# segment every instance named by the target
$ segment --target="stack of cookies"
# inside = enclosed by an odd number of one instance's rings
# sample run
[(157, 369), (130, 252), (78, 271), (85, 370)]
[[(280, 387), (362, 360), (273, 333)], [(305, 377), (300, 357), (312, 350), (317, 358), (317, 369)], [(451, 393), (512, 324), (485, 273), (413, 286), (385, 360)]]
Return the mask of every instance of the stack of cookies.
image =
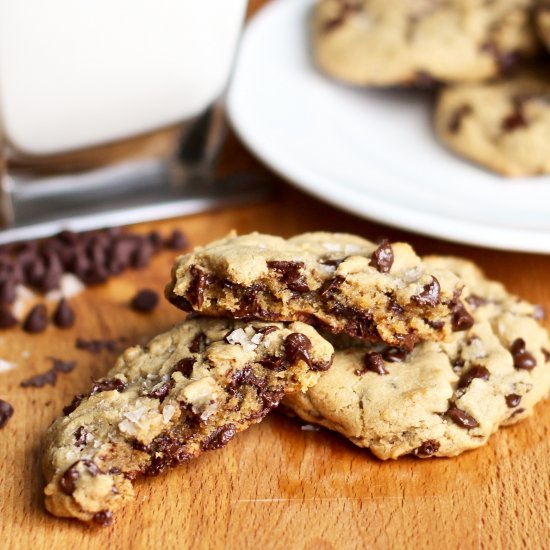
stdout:
[(487, 280), (475, 265), (465, 260), (446, 257), (419, 257), (408, 244), (383, 242), (378, 244), (347, 234), (311, 233), (288, 239), (258, 234), (227, 237), (177, 258), (166, 293), (170, 302), (188, 313), (186, 320), (144, 346), (127, 349), (106, 377), (95, 382), (87, 395), (78, 395), (47, 432), (44, 460), (46, 504), (52, 514), (109, 525), (114, 511), (133, 498), (132, 480), (141, 475), (154, 475), (207, 451), (224, 446), (240, 431), (257, 422), (281, 403), (305, 420), (337, 431), (384, 460), (410, 454), (420, 457), (452, 456), (484, 444), (500, 426), (514, 423), (529, 415), (550, 388), (550, 339), (541, 324), (542, 310), (508, 293), (501, 284)]
[(443, 2), (435, 0), (318, 0), (313, 17), (313, 50), (318, 67), (330, 77), (353, 85), (382, 87), (411, 86), (437, 89), (439, 93), (435, 113), (435, 127), (440, 140), (456, 153), (505, 176), (528, 176), (550, 172), (550, 64), (547, 50), (550, 46), (550, 3), (545, 0), (451, 0)]

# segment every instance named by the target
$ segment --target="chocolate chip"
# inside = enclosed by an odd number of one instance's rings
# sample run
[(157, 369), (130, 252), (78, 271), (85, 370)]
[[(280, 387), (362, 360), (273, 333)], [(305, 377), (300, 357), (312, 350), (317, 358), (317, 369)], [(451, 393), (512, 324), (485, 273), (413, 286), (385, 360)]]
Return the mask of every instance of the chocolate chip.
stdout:
[(374, 372), (379, 375), (385, 375), (389, 374), (385, 367), (384, 360), (382, 354), (378, 353), (371, 353), (367, 352), (364, 357), (363, 360), (364, 367), (366, 371)]
[(173, 368), (173, 372), (179, 372), (183, 374), (186, 378), (190, 378), (192, 373), (193, 367), (196, 361), (192, 358), (185, 358), (178, 361)]
[(435, 440), (427, 440), (418, 447), (412, 451), (413, 455), (424, 458), (429, 457), (433, 455), (438, 451), (440, 447), (440, 443)]
[(461, 377), (458, 384), (458, 388), (464, 388), (470, 385), (473, 380), (477, 378), (487, 381), (490, 377), (490, 373), (487, 368), (478, 365), (471, 368)]
[(102, 511), (95, 513), (93, 517), (93, 522), (99, 525), (104, 527), (109, 526), (113, 524), (113, 519), (112, 512), (107, 510), (102, 510)]
[(310, 339), (302, 333), (292, 333), (285, 338), (284, 343), (284, 347), (286, 359), (291, 363), (294, 363), (298, 360), (303, 360), (311, 369), (312, 365), (312, 360), (310, 356), (310, 353), (312, 346)]
[(282, 261), (271, 261), (267, 263), (268, 268), (278, 273), (282, 282), (291, 290), (299, 293), (303, 293), (309, 291), (309, 288), (305, 279), (302, 273), (304, 266), (304, 262)]
[(424, 70), (420, 70), (415, 73), (415, 75), (409, 83), (413, 86), (422, 90), (430, 91), (436, 89), (439, 83), (430, 73)]
[(31, 309), (25, 320), (23, 324), (23, 330), (29, 333), (39, 333), (44, 331), (47, 327), (48, 323), (48, 319), (46, 306), (42, 304), (38, 304)]
[(526, 343), (522, 338), (518, 338), (513, 342), (510, 350), (513, 358), (514, 364), (515, 369), (532, 370), (536, 365), (536, 360), (533, 355), (526, 350)]
[(13, 416), (14, 410), (11, 404), (4, 400), (0, 399), (0, 429), (5, 427), (10, 418)]
[(541, 348), (541, 351), (545, 359), (545, 363), (550, 362), (550, 351), (546, 350), (545, 348)]
[(60, 489), (67, 495), (72, 495), (76, 489), (78, 480), (81, 477), (77, 469), (80, 464), (84, 466), (92, 476), (96, 476), (101, 472), (94, 462), (84, 459), (75, 462), (65, 471), (59, 482)]
[(261, 394), (267, 385), (267, 379), (257, 377), (253, 372), (251, 367), (248, 366), (243, 369), (238, 371), (234, 374), (228, 387), (228, 391), (231, 395), (235, 395), (240, 387), (244, 385), (248, 385), (256, 388), (259, 394)]
[(421, 306), (426, 307), (426, 306), (433, 307), (440, 303), (440, 285), (437, 279), (432, 276), (432, 281), (424, 286), (422, 291), (420, 294), (412, 296), (412, 301)]
[(113, 378), (111, 379), (103, 379), (96, 381), (93, 385), (89, 396), (92, 396), (98, 393), (108, 391), (116, 391), (120, 393), (124, 392), (127, 387), (127, 384), (121, 380), (117, 378)]
[(170, 390), (172, 385), (171, 380), (163, 383), (159, 386), (148, 393), (147, 397), (159, 399), (162, 402), (168, 394)]
[(117, 340), (108, 339), (104, 340), (86, 340), (81, 338), (77, 338), (75, 342), (75, 348), (86, 351), (93, 354), (98, 354), (104, 350), (114, 353), (116, 353), (120, 351), (126, 339), (122, 337)]
[(279, 329), (275, 326), (271, 325), (268, 326), (260, 327), (259, 328), (255, 328), (255, 332), (258, 334), (262, 334), (264, 337), (269, 334)]
[(369, 266), (373, 267), (381, 273), (388, 273), (392, 266), (394, 261), (394, 257), (393, 250), (388, 240), (383, 240), (376, 250), (373, 253), (370, 261)]
[(206, 335), (201, 332), (196, 335), (189, 346), (189, 350), (193, 353), (201, 353), (205, 350), (206, 346)]
[(7, 329), (15, 326), (19, 321), (15, 318), (10, 309), (6, 304), (0, 304), (0, 329)]
[(345, 280), (343, 276), (336, 276), (335, 278), (327, 280), (323, 285), (319, 293), (322, 298), (331, 298), (335, 295), (339, 288)]
[(176, 250), (182, 250), (188, 247), (189, 243), (183, 232), (178, 229), (174, 229), (169, 237), (165, 240), (164, 244), (167, 249)]
[(502, 131), (507, 132), (511, 132), (521, 128), (529, 126), (522, 111), (516, 110), (504, 118), (501, 123), (501, 127)]
[(172, 292), (168, 292), (166, 295), (168, 302), (180, 309), (187, 312), (192, 312), (193, 308), (190, 302), (186, 298), (177, 295)]
[(57, 373), (52, 369), (43, 373), (35, 375), (21, 382), (20, 386), (24, 388), (32, 387), (39, 388), (49, 385), (55, 386), (57, 379)]
[(70, 404), (66, 406), (62, 409), (65, 416), (67, 416), (73, 412), (81, 403), (87, 396), (84, 394), (77, 394), (73, 399)]
[(216, 428), (209, 436), (202, 446), (203, 450), (212, 450), (219, 449), (227, 445), (230, 440), (235, 436), (236, 432), (236, 428), (234, 424), (230, 423), (223, 426)]
[(75, 446), (78, 447), (83, 447), (87, 445), (88, 439), (91, 434), (90, 433), (84, 426), (80, 426), (74, 433), (75, 441)]
[(449, 120), (448, 129), (451, 133), (455, 134), (459, 132), (461, 128), (462, 122), (465, 117), (472, 114), (473, 110), (471, 106), (465, 103), (453, 111)]
[(383, 359), (388, 362), (403, 362), (406, 358), (408, 354), (406, 350), (398, 348), (386, 348), (383, 353)]
[(270, 356), (258, 361), (265, 369), (270, 370), (277, 372), (280, 372), (288, 368), (289, 364), (288, 360), (284, 357)]
[(187, 293), (187, 297), (190, 303), (195, 307), (200, 309), (204, 302), (204, 289), (208, 286), (213, 283), (215, 279), (213, 275), (207, 274), (195, 265), (190, 266), (190, 272), (193, 277)]
[(457, 425), (462, 428), (466, 429), (470, 429), (478, 427), (479, 425), (478, 421), (472, 416), (463, 410), (458, 408), (453, 403), (449, 408), (445, 414), (449, 418)]
[(468, 330), (474, 325), (475, 321), (471, 314), (467, 311), (464, 305), (461, 301), (457, 301), (451, 308), (452, 313), (451, 322), (451, 327), (454, 332)]
[(68, 361), (53, 357), (49, 357), (53, 364), (52, 368), (55, 372), (60, 373), (69, 373), (73, 371), (76, 366), (77, 362), (75, 361)]
[(474, 294), (472, 294), (465, 298), (465, 300), (472, 309), (475, 310), (479, 307), (486, 305), (490, 303), (489, 300)]
[(71, 328), (74, 324), (75, 318), (75, 314), (68, 301), (64, 297), (59, 302), (53, 315), (53, 321), (55, 325), (59, 328)]
[(16, 297), (16, 282), (13, 278), (9, 278), (0, 282), (0, 304), (10, 304), (14, 302)]
[(131, 306), (135, 311), (147, 313), (152, 311), (157, 306), (159, 302), (159, 298), (158, 294), (154, 291), (149, 289), (142, 289), (135, 295), (131, 301)]
[(504, 76), (511, 74), (517, 67), (519, 63), (519, 55), (515, 52), (502, 52), (494, 42), (486, 42), (480, 45), (480, 50), (492, 56), (501, 75)]
[(517, 394), (510, 394), (505, 397), (505, 399), (506, 403), (509, 408), (513, 408), (517, 407), (520, 403), (522, 398), (523, 397)]
[(139, 269), (145, 267), (149, 264), (154, 252), (154, 248), (148, 240), (143, 239), (132, 256), (130, 265), (134, 268)]

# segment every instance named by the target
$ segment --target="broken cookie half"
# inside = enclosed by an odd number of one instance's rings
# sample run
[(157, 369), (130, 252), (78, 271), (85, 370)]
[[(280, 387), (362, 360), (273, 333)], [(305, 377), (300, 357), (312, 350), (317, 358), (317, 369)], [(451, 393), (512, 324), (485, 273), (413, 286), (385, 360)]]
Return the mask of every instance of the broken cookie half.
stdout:
[(178, 258), (172, 270), (172, 280), (166, 290), (168, 300), (178, 307), (210, 316), (273, 321), (302, 321), (338, 334), (342, 333), (361, 340), (381, 341), (394, 346), (410, 349), (419, 341), (445, 339), (451, 332), (468, 328), (474, 322), (459, 299), (463, 285), (457, 276), (446, 268), (429, 268), (408, 244), (383, 242), (378, 245), (354, 235), (318, 232), (304, 234), (288, 239), (255, 233), (241, 236), (229, 236)]
[(140, 475), (154, 475), (197, 456), (204, 451), (222, 448), (240, 431), (259, 421), (289, 393), (308, 390), (331, 364), (334, 348), (311, 327), (299, 322), (287, 325), (194, 318), (156, 337), (145, 347), (133, 347), (126, 350), (106, 377), (96, 381), (87, 395), (78, 395), (64, 411), (65, 415), (54, 422), (46, 434), (44, 460), (46, 507), (52, 514), (107, 525), (112, 522), (113, 512), (131, 500), (134, 494), (132, 481)]

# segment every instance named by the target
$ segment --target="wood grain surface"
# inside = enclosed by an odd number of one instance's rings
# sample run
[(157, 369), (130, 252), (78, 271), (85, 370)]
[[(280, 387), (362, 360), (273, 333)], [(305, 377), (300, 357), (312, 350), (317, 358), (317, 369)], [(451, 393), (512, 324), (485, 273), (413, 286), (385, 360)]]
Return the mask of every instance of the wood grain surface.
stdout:
[[(18, 364), (14, 370), (0, 374), (0, 397), (12, 403), (16, 413), (0, 434), (0, 548), (169, 549), (301, 549), (316, 550), (366, 548), (386, 549), (463, 548), (543, 548), (549, 546), (550, 524), (550, 402), (539, 404), (535, 416), (520, 424), (500, 431), (485, 447), (452, 459), (380, 461), (340, 437), (327, 431), (302, 431), (299, 424), (277, 413), (237, 437), (222, 451), (211, 452), (160, 477), (146, 479), (137, 483), (137, 500), (118, 515), (112, 528), (90, 528), (75, 521), (58, 519), (48, 515), (43, 506), (40, 441), (45, 430), (64, 405), (112, 366), (115, 356), (106, 352), (95, 356), (75, 348), (75, 338), (126, 338), (131, 345), (170, 327), (183, 316), (166, 302), (150, 315), (134, 313), (127, 304), (138, 288), (153, 288), (161, 291), (169, 276), (172, 254), (162, 253), (144, 270), (131, 271), (72, 299), (78, 316), (75, 328), (64, 331), (50, 326), (44, 334), (28, 336), (18, 328), (0, 333), (0, 357)], [(550, 256), (508, 253), (456, 245), (421, 237), (366, 222), (307, 197), (273, 176), (278, 185), (275, 195), (266, 203), (135, 227), (144, 231), (153, 227), (167, 233), (175, 226), (185, 231), (193, 245), (205, 243), (235, 228), (241, 233), (256, 230), (289, 236), (307, 230), (350, 231), (375, 240), (383, 236), (410, 241), (420, 252), (461, 255), (477, 261), (491, 277), (501, 280), (513, 291), (550, 309)], [(55, 387), (22, 389), (19, 382), (50, 367), (49, 355), (79, 362), (71, 374), (61, 375)], [(221, 161), (223, 171), (251, 169), (267, 173), (231, 135)]]

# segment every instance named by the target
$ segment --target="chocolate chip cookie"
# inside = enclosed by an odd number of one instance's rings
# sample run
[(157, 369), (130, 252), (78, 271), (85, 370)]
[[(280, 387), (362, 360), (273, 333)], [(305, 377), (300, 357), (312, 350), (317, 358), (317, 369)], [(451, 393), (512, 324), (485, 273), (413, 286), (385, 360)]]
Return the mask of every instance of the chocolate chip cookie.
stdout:
[(476, 81), (502, 74), (515, 67), (519, 59), (532, 57), (538, 50), (538, 44), (530, 12), (535, 0), (500, 0), (494, 3), (483, 0), (417, 0), (413, 1), (391, 0), (320, 0), (314, 9), (313, 22), (313, 47), (316, 63), (327, 75), (350, 84), (382, 86), (418, 84), (424, 86), (438, 82)]
[(319, 383), (303, 395), (290, 396), (283, 402), (305, 420), (340, 432), (360, 447), (367, 447), (379, 458), (388, 459), (410, 454), (423, 458), (435, 456), (452, 456), (483, 445), (500, 426), (514, 423), (531, 414), (536, 403), (547, 395), (550, 385), (550, 342), (547, 332), (540, 324), (541, 309), (508, 293), (501, 284), (487, 280), (473, 264), (464, 260), (432, 257), (424, 259), (428, 269), (443, 268), (452, 269), (466, 282), (465, 297), (476, 323), (466, 331), (454, 333), (448, 342), (424, 342), (415, 347), (412, 352), (381, 345), (353, 347), (337, 351), (332, 368), (321, 376)]
[(523, 73), (511, 79), (489, 83), (456, 85), (444, 89), (439, 98), (436, 110), (435, 123), (439, 138), (452, 151), (500, 174), (511, 177), (528, 176), (550, 172), (550, 79), (542, 70)]
[(338, 333), (344, 333), (363, 340), (383, 341), (392, 345), (411, 348), (416, 342), (427, 339), (443, 339), (454, 330), (459, 330), (474, 322), (459, 299), (462, 285), (456, 275), (443, 267), (428, 268), (408, 244), (383, 242), (379, 245), (352, 235), (317, 232), (300, 235), (287, 240), (278, 237), (254, 233), (242, 236), (229, 236), (178, 258), (172, 270), (172, 280), (165, 291), (170, 302), (187, 311), (193, 310), (209, 316), (276, 321), (302, 321)]
[(303, 391), (314, 384), (331, 363), (334, 348), (309, 326), (298, 322), (285, 326), (281, 324), (247, 323), (224, 320), (192, 319), (153, 339), (145, 348), (135, 347), (126, 350), (106, 377), (95, 382), (87, 394), (77, 396), (64, 411), (65, 415), (54, 422), (46, 434), (44, 461), (46, 507), (54, 515), (105, 524), (112, 522), (112, 513), (134, 497), (132, 481), (140, 475), (156, 475), (164, 470), (195, 457), (204, 451), (222, 448), (240, 431), (261, 420), (288, 392)]

